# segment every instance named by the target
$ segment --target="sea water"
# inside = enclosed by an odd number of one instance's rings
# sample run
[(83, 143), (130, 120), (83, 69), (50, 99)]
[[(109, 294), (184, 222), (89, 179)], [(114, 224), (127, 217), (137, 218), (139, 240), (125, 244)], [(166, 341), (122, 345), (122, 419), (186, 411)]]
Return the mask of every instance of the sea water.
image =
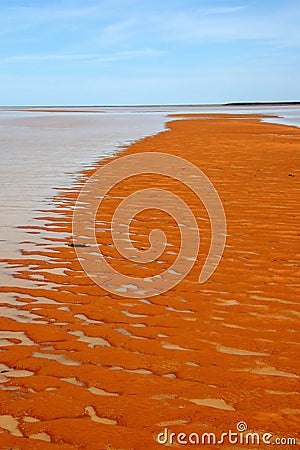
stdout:
[[(132, 142), (164, 130), (166, 121), (171, 120), (167, 114), (184, 113), (234, 113), (247, 114), (256, 113), (274, 115), (274, 118), (263, 119), (272, 122), (300, 126), (300, 108), (292, 106), (261, 107), (181, 106), (143, 106), (139, 107), (96, 107), (78, 108), (69, 108), (67, 112), (50, 112), (28, 111), (17, 108), (0, 108), (0, 156), (1, 160), (0, 171), (0, 259), (11, 258), (20, 258), (26, 241), (28, 249), (28, 234), (20, 226), (38, 225), (34, 218), (44, 216), (40, 211), (53, 208), (53, 199), (60, 188), (71, 186), (82, 169), (91, 167), (95, 162), (113, 155)], [(39, 242), (43, 235), (31, 235), (31, 242)], [(0, 264), (0, 269), (6, 273), (5, 264)]]

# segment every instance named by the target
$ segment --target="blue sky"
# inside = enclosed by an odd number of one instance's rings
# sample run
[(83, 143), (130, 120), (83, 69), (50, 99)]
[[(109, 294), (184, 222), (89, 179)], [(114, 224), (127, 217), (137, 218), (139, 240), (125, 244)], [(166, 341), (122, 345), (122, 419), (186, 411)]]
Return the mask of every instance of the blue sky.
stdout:
[(73, 0), (0, 0), (0, 105), (53, 105), (182, 104), (215, 103), (235, 101), (287, 101), (300, 100), (300, 0)]

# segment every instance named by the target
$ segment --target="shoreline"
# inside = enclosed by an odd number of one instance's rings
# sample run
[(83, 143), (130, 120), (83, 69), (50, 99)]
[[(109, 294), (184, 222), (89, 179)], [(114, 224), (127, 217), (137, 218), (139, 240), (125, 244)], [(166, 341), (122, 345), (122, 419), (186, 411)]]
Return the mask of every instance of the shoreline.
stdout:
[(34, 107), (29, 106), (4, 108), (0, 106), (0, 113), (25, 114), (33, 115), (36, 114), (42, 117), (47, 114), (59, 117), (60, 116), (71, 114), (71, 116), (86, 115), (89, 116), (93, 115), (101, 117), (117, 114), (133, 115), (154, 114), (152, 115), (162, 114), (166, 117), (175, 115), (186, 116), (190, 114), (203, 115), (225, 114), (233, 116), (238, 115), (246, 117), (250, 115), (264, 116), (266, 121), (300, 128), (300, 108), (296, 101), (291, 103), (263, 103), (208, 105), (160, 105), (120, 106), (65, 106), (54, 106), (48, 107), (44, 106)]
[[(168, 293), (142, 301), (112, 296), (94, 284), (81, 270), (74, 251), (59, 235), (71, 231), (72, 206), (79, 192), (79, 186), (66, 189), (55, 200), (55, 218), (49, 209), (48, 228), (57, 232), (57, 238), (49, 240), (51, 248), (27, 252), (27, 261), (10, 260), (9, 264), (29, 265), (19, 277), (47, 280), (55, 286), (48, 290), (43, 288), (0, 288), (2, 292), (15, 293), (22, 312), (30, 315), (29, 323), (0, 317), (2, 336), (6, 343), (2, 354), (4, 383), (0, 392), (4, 414), (19, 419), (9, 431), (0, 435), (5, 445), (21, 446), (25, 449), (80, 448), (99, 449), (99, 443), (124, 448), (159, 448), (153, 438), (166, 427), (176, 431), (225, 431), (243, 419), (251, 430), (264, 430), (278, 435), (294, 436), (297, 410), (290, 407), (297, 389), (297, 363), (292, 356), (296, 349), (296, 294), (295, 253), (297, 233), (294, 221), (299, 174), (295, 170), (299, 156), (299, 137), (288, 135), (286, 126), (261, 122), (256, 115), (240, 120), (236, 117), (214, 115), (208, 119), (195, 120), (195, 118), (166, 122), (167, 129), (134, 143), (113, 158), (109, 158), (82, 172), (81, 183), (107, 161), (138, 152), (165, 151), (192, 161), (212, 180), (223, 202), (227, 219), (227, 248), (217, 271), (205, 285), (197, 285), (197, 278), (210, 244), (210, 229), (205, 210), (183, 185), (155, 177), (150, 181), (162, 188), (174, 189), (191, 205), (201, 232), (201, 246), (198, 260), (186, 279)], [(139, 222), (133, 225), (138, 248), (147, 248), (149, 230), (164, 220), (164, 229), (173, 243), (172, 252), (178, 250), (179, 237), (165, 217), (143, 213)], [(149, 269), (124, 266), (109, 244), (108, 223), (118, 200), (110, 200), (99, 218), (103, 230), (98, 235), (106, 254), (117, 267), (145, 276)], [(122, 191), (122, 197), (148, 183), (145, 177), (141, 181), (127, 184)], [(164, 253), (161, 265), (150, 268), (156, 272), (172, 263), (173, 255)], [(45, 261), (54, 254), (55, 264)]]

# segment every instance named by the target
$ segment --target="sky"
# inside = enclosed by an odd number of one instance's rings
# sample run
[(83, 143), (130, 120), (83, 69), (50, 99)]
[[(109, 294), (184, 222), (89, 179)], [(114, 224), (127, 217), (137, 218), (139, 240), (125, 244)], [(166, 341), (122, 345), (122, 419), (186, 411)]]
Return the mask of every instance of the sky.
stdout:
[(202, 104), (247, 101), (300, 101), (300, 0), (76, 0), (0, 0), (0, 105), (129, 105), (152, 104)]

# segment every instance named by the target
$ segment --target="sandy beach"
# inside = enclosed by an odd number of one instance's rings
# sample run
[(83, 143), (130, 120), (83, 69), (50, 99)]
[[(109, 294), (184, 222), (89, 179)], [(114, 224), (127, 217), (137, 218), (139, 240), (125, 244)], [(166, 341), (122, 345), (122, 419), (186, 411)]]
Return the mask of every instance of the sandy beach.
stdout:
[[(23, 251), (22, 258), (1, 259), (1, 263), (12, 268), (22, 268), (13, 276), (21, 285), (0, 287), (18, 309), (18, 315), (6, 304), (0, 318), (0, 435), (1, 449), (44, 450), (154, 449), (164, 447), (157, 443), (157, 436), (166, 429), (171, 433), (215, 433), (217, 437), (229, 430), (236, 431), (238, 422), (245, 422), (249, 432), (271, 433), (273, 437), (296, 437), (299, 426), (299, 304), (299, 188), (300, 128), (262, 122), (258, 115), (191, 115), (171, 117), (167, 130), (136, 142), (114, 157), (95, 164), (93, 169), (85, 170), (74, 185), (63, 189), (53, 201), (53, 208), (47, 210), (46, 223), (23, 227), (29, 239), (37, 233), (51, 231), (47, 245), (32, 245), (31, 250)], [(149, 248), (149, 231), (158, 227), (165, 232), (169, 244), (157, 261), (138, 265), (123, 259), (112, 244), (110, 228), (112, 217), (121, 200), (138, 190), (149, 186), (174, 192), (190, 206), (201, 234), (201, 244), (197, 260), (187, 277), (169, 291), (153, 297), (127, 298), (108, 292), (94, 283), (83, 270), (71, 245), (72, 219), (75, 203), (84, 182), (106, 163), (122, 156), (149, 152), (167, 153), (184, 158), (200, 168), (214, 185), (223, 204), (227, 225), (226, 247), (220, 263), (212, 277), (203, 285), (197, 281), (210, 247), (211, 233), (209, 218), (205, 207), (187, 186), (170, 177), (141, 175), (123, 182), (112, 190), (98, 212), (96, 236), (109, 263), (120, 272), (144, 278), (159, 274), (173, 263), (180, 248), (180, 230), (168, 214), (150, 209), (139, 214), (131, 227), (132, 244), (141, 251)], [(35, 281), (34, 289), (21, 284), (27, 280)], [(233, 448), (227, 440), (221, 448)], [(261, 442), (257, 448), (270, 448)]]

